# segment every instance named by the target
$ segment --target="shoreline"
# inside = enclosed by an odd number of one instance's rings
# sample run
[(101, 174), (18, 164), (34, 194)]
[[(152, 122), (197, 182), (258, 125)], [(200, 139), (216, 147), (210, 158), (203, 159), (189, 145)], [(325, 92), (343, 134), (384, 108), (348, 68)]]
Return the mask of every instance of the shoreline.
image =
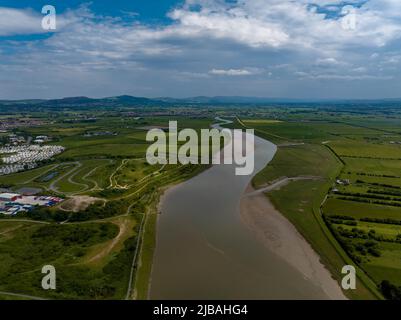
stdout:
[(336, 280), (334, 280), (328, 269), (321, 263), (319, 255), (315, 252), (309, 243), (302, 236), (291, 222), (275, 208), (268, 198), (262, 193), (257, 193), (250, 183), (240, 200), (240, 216), (241, 220), (267, 248), (280, 257), (301, 273), (306, 278), (322, 289), (329, 299), (334, 300), (345, 300), (347, 299)]
[[(263, 193), (258, 192), (251, 187), (251, 182), (242, 189), (237, 199), (237, 205), (240, 215), (240, 219), (239, 223), (251, 231), (268, 250), (284, 262), (293, 268), (294, 272), (299, 272), (299, 275), (321, 290), (324, 294), (321, 299), (343, 300), (347, 299), (336, 280), (332, 278), (331, 274), (321, 262), (320, 258), (310, 245), (290, 222), (279, 212), (274, 207)], [(157, 210), (160, 213), (166, 200), (169, 195), (181, 187), (181, 182), (164, 189), (159, 199)], [(154, 265), (155, 259), (153, 255), (153, 260), (149, 282), (148, 298), (151, 298), (151, 294), (153, 285)], [(158, 231), (160, 224), (160, 216), (158, 213), (156, 228)], [(159, 244), (159, 238), (156, 234), (156, 238), (155, 249)], [(264, 254), (263, 248), (261, 248), (260, 256)], [(287, 179), (299, 179), (299, 177)], [(309, 179), (313, 177), (302, 177)]]
[(159, 222), (160, 217), (162, 213), (162, 208), (166, 197), (168, 193), (173, 191), (176, 188), (183, 182), (180, 182), (180, 183), (165, 187), (160, 189), (159, 192), (158, 200), (156, 206), (156, 212), (157, 218), (156, 216), (155, 233), (155, 244), (153, 250), (151, 266), (150, 274), (149, 276), (148, 283), (147, 300), (151, 300), (151, 294), (152, 282), (153, 278), (154, 264), (156, 248), (158, 244), (158, 238), (157, 233)]
[(187, 179), (181, 179), (178, 181), (173, 182), (162, 187), (157, 190), (158, 194), (157, 199), (154, 204), (155, 205), (154, 209), (155, 209), (156, 220), (154, 228), (154, 236), (155, 236), (151, 262), (150, 272), (148, 279), (148, 289), (146, 295), (146, 300), (151, 300), (151, 291), (153, 279), (154, 265), (156, 250), (159, 241), (158, 236), (159, 221), (161, 216), (163, 213), (162, 208), (166, 198), (168, 194), (172, 192), (186, 182), (192, 179), (198, 175), (203, 173), (211, 168), (211, 166), (199, 172), (197, 172)]

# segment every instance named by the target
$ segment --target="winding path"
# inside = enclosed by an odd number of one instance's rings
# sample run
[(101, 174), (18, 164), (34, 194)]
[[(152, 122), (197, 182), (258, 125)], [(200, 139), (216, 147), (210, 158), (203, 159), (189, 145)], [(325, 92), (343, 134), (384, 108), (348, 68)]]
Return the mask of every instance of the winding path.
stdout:
[(35, 300), (49, 300), (44, 298), (29, 295), (13, 293), (9, 292), (6, 292), (0, 291), (0, 295), (5, 295), (9, 296), (18, 297), (26, 299)]
[(316, 176), (299, 176), (297, 177), (284, 177), (277, 180), (268, 186), (258, 189), (255, 191), (245, 194), (245, 196), (253, 196), (258, 194), (263, 193), (269, 192), (280, 188), (286, 185), (290, 182), (294, 181), (311, 180), (322, 180), (323, 178), (324, 177)]

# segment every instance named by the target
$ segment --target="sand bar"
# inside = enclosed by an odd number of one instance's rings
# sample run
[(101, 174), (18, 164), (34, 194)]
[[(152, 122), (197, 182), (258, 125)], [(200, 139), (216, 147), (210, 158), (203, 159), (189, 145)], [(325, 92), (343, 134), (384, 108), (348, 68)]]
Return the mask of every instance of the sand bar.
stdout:
[(270, 250), (279, 256), (303, 274), (305, 278), (311, 281), (322, 289), (329, 298), (335, 300), (342, 300), (346, 299), (338, 283), (332, 277), (330, 273), (320, 261), (319, 257), (308, 242), (302, 236), (292, 224), (279, 212), (274, 207), (270, 201), (264, 194), (256, 192), (250, 185), (241, 200), (241, 219), (264, 244)]

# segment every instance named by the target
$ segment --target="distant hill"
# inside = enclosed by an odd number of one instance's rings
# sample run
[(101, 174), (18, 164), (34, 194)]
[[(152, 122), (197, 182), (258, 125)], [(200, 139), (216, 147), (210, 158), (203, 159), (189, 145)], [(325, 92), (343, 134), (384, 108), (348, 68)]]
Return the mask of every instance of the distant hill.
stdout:
[(156, 98), (159, 100), (170, 103), (182, 103), (205, 104), (258, 104), (262, 103), (283, 102), (299, 102), (303, 100), (292, 99), (274, 98), (253, 97), (233, 96), (216, 96), (212, 97), (204, 96), (198, 96), (196, 97), (192, 97), (179, 99), (169, 98), (161, 97), (163, 98)]
[(70, 97), (61, 99), (49, 100), (40, 103), (40, 105), (49, 107), (54, 106), (65, 107), (84, 106), (88, 107), (93, 106), (114, 107), (119, 106), (142, 106), (163, 103), (160, 101), (156, 101), (151, 99), (140, 97), (136, 97), (124, 95), (122, 96), (111, 97), (96, 99), (85, 97)]
[(80, 110), (99, 108), (130, 107), (161, 107), (175, 105), (251, 105), (303, 105), (301, 106), (318, 105), (355, 106), (360, 105), (364, 106), (368, 105), (377, 106), (401, 106), (401, 99), (363, 100), (318, 100), (275, 98), (252, 97), (234, 96), (217, 96), (213, 97), (201, 96), (185, 98), (174, 98), (166, 97), (154, 98), (138, 97), (126, 95), (101, 98), (91, 98), (83, 96), (77, 97), (67, 97), (59, 99), (48, 99), (0, 100), (0, 111), (4, 111), (14, 109), (26, 110), (71, 109), (82, 109)]
[(153, 106), (157, 106), (166, 105), (166, 103), (158, 100), (141, 97), (136, 97), (125, 95), (121, 96), (102, 98), (91, 98), (83, 96), (79, 97), (68, 97), (59, 99), (39, 100), (41, 99), (25, 100), (0, 100), (0, 107), (16, 108), (20, 108), (24, 110), (35, 109), (39, 110), (42, 109), (61, 109), (65, 108), (70, 109), (86, 109), (97, 108), (130, 107)]
[(401, 103), (401, 98), (389, 99), (366, 100), (360, 99), (335, 99), (337, 100), (329, 99), (302, 99), (280, 98), (257, 97), (237, 96), (216, 96), (212, 97), (204, 96), (196, 96), (198, 97), (193, 97), (178, 99), (166, 97), (157, 98), (157, 100), (166, 102), (167, 103), (180, 103), (203, 104), (270, 104), (274, 103), (281, 104), (297, 104), (312, 103), (314, 104), (319, 103), (338, 104), (369, 103), (390, 103), (397, 102)]

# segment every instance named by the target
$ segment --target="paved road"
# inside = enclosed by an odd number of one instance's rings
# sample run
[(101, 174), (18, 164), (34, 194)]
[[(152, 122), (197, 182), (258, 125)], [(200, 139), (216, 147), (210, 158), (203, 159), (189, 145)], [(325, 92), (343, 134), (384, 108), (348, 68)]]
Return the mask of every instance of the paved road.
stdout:
[(63, 163), (63, 165), (71, 164), (75, 164), (76, 166), (67, 172), (56, 179), (50, 184), (49, 189), (53, 191), (58, 193), (60, 192), (56, 186), (56, 184), (64, 178), (80, 168), (82, 165), (82, 163), (78, 162), (75, 162), (71, 163)]
[(49, 169), (41, 173), (34, 177), (29, 179), (22, 182), (16, 183), (19, 185), (23, 185), (28, 184), (39, 178), (49, 172), (53, 170), (59, 166), (61, 165), (59, 164), (58, 164), (51, 166)]
[(25, 222), (29, 223), (46, 224), (50, 224), (50, 222), (41, 221), (25, 219), (1, 219), (0, 222)]

